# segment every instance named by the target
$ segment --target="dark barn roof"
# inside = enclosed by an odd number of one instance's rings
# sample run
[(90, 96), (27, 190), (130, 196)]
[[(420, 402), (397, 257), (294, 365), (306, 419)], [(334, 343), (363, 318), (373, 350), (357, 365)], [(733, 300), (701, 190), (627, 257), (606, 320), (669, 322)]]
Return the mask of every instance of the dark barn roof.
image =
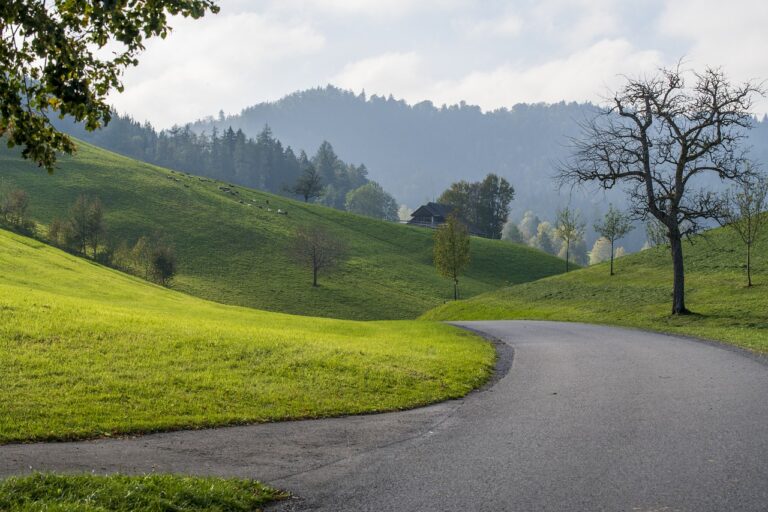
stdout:
[(431, 202), (426, 203), (428, 204), (423, 205), (413, 212), (411, 216), (414, 217), (426, 217), (426, 216), (446, 218), (453, 210), (451, 206), (443, 204)]

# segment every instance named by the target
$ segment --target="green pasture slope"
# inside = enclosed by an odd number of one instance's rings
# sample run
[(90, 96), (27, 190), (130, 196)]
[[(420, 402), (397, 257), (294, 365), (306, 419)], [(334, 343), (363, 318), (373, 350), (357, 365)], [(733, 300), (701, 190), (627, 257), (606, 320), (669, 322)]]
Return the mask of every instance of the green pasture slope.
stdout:
[[(236, 194), (220, 190), (225, 184), (176, 173), (81, 143), (76, 157), (61, 157), (59, 169), (50, 176), (6, 149), (0, 150), (0, 178), (27, 191), (31, 197), (31, 215), (43, 224), (63, 215), (81, 192), (99, 196), (105, 205), (109, 237), (134, 241), (139, 235), (160, 231), (175, 244), (180, 258), (180, 274), (174, 286), (179, 290), (217, 302), (296, 314), (353, 319), (411, 319), (452, 297), (451, 282), (438, 276), (431, 263), (432, 231), (375, 220), (240, 187), (234, 187)], [(508, 243), (475, 238), (472, 242), (472, 263), (461, 283), (461, 292), (467, 297), (508, 285), (563, 272), (563, 261), (532, 249)], [(309, 224), (323, 225), (348, 243), (350, 257), (335, 276), (320, 278), (320, 287), (312, 289), (310, 272), (287, 261), (285, 254), (295, 227)], [(287, 211), (289, 215), (277, 215), (278, 208)]]
[(517, 285), (437, 308), (425, 314), (422, 318), (436, 320), (483, 319), (546, 319), (622, 325), (696, 336), (725, 342), (760, 352), (768, 352), (768, 240), (764, 239), (755, 247), (753, 254), (753, 288), (746, 287), (744, 246), (729, 229), (719, 228), (697, 237), (685, 246), (687, 305), (695, 314), (681, 317), (670, 317), (672, 277), (671, 260), (667, 247), (659, 247), (618, 259), (616, 263), (617, 275), (610, 277), (607, 263), (534, 282)]
[(60, 251), (35, 240), (0, 230), (0, 443), (40, 440), (73, 439), (184, 428), (395, 410), (463, 395), (488, 379), (496, 355), (492, 346), (477, 336), (444, 324), (414, 320), (365, 322), (294, 316), (218, 304), (160, 287)]

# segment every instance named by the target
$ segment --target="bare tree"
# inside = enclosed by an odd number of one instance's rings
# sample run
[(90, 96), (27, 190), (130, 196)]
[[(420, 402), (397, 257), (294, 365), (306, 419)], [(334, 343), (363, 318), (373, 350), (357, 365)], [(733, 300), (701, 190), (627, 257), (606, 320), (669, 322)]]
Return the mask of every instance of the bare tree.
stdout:
[(337, 267), (345, 257), (346, 249), (344, 242), (320, 226), (302, 227), (297, 228), (290, 250), (290, 256), (297, 264), (310, 267), (313, 275), (312, 286), (318, 287), (318, 274), (322, 271), (329, 271)]
[(602, 221), (594, 224), (594, 228), (597, 233), (610, 242), (610, 276), (614, 275), (615, 242), (629, 233), (633, 228), (629, 215), (626, 214), (617, 209), (611, 204), (608, 211)]
[(748, 286), (752, 287), (751, 270), (751, 257), (752, 247), (762, 233), (763, 228), (768, 219), (765, 211), (768, 206), (768, 178), (762, 174), (753, 179), (744, 181), (737, 187), (733, 188), (726, 193), (723, 219), (722, 223), (735, 231), (746, 246), (747, 251), (746, 260), (747, 278)]
[(559, 210), (558, 209), (555, 230), (556, 236), (565, 243), (565, 248), (566, 272), (569, 271), (571, 243), (583, 239), (585, 231), (585, 224), (581, 219), (579, 212), (569, 207)]
[(583, 137), (574, 140), (574, 154), (560, 169), (561, 182), (576, 184), (596, 182), (606, 190), (624, 184), (629, 192), (634, 216), (646, 220), (650, 215), (663, 223), (667, 230), (674, 272), (672, 315), (686, 314), (684, 267), (682, 238), (698, 231), (705, 219), (717, 219), (722, 213), (721, 196), (707, 189), (707, 176), (724, 180), (738, 180), (746, 178), (750, 172), (741, 144), (753, 121), (750, 111), (754, 95), (763, 93), (761, 88), (751, 83), (732, 85), (721, 70), (708, 68), (702, 73), (692, 73), (693, 82), (690, 86), (685, 83), (686, 74), (678, 66), (645, 78), (631, 79), (611, 98), (611, 105), (583, 126)]

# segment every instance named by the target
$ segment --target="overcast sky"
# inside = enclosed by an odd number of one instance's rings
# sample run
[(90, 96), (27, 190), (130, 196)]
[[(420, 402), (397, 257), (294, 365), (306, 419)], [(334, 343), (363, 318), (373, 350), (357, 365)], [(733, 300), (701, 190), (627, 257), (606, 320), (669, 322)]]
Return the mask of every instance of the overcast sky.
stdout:
[[(414, 103), (428, 98), (437, 104), (465, 101), (489, 109), (518, 103), (597, 100), (620, 81), (621, 74), (637, 75), (685, 58), (688, 67), (723, 66), (734, 80), (768, 79), (768, 1), (764, 0), (386, 0), (220, 0), (221, 12), (198, 20), (174, 20), (174, 33), (165, 40), (150, 41), (138, 67), (128, 71), (125, 77), (126, 92), (112, 96), (116, 109), (162, 128), (224, 111), (231, 114), (259, 102), (277, 99), (293, 91), (330, 83), (357, 92), (390, 94)], [(768, 101), (756, 105), (756, 112), (768, 112)]]

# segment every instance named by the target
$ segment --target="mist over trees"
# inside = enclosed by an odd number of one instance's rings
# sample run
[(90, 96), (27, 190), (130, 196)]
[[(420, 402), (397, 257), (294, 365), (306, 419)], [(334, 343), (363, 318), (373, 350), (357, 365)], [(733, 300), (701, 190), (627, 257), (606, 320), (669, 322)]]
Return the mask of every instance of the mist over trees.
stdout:
[[(462, 180), (479, 181), (490, 171), (515, 184), (516, 194), (509, 216), (519, 220), (528, 209), (543, 218), (550, 217), (564, 201), (551, 180), (558, 162), (568, 155), (568, 138), (579, 134), (578, 122), (594, 117), (597, 107), (589, 104), (563, 103), (551, 104), (517, 104), (510, 108), (484, 112), (477, 107), (463, 103), (450, 106), (435, 105), (428, 101), (412, 105), (394, 98), (347, 91), (329, 86), (292, 93), (279, 101), (261, 103), (245, 109), (238, 114), (205, 119), (192, 124), (193, 132), (211, 131), (213, 127), (233, 127), (253, 136), (268, 123), (285, 143), (294, 147), (315, 148), (324, 140), (332, 141), (337, 151), (352, 161), (365, 162), (371, 179), (379, 183), (402, 203), (414, 208), (428, 201), (434, 201), (450, 184)], [(629, 207), (621, 189), (605, 192), (594, 189), (573, 192), (570, 203), (590, 221), (603, 217), (609, 201), (621, 209)], [(757, 122), (750, 136), (753, 160), (768, 162), (768, 121)], [(621, 242), (630, 251), (639, 250), (646, 241), (641, 225)], [(589, 221), (586, 236), (589, 245), (598, 238)]]
[[(365, 162), (368, 179), (376, 181), (402, 204), (415, 208), (428, 201), (434, 201), (450, 184), (462, 180), (479, 181), (490, 171), (514, 184), (516, 193), (509, 217), (519, 221), (529, 209), (542, 218), (551, 218), (564, 201), (552, 180), (557, 163), (568, 156), (568, 139), (579, 134), (578, 123), (593, 117), (597, 110), (595, 105), (570, 103), (514, 105), (510, 108), (484, 112), (472, 105), (439, 106), (427, 101), (412, 105), (394, 98), (354, 93), (330, 86), (292, 93), (279, 101), (256, 104), (235, 115), (221, 115), (194, 122), (187, 128), (174, 128), (183, 137), (204, 133), (211, 135), (215, 126), (219, 137), (229, 128), (242, 131), (247, 138), (257, 137), (268, 124), (281, 142), (282, 148), (316, 149), (325, 141), (332, 141), (334, 150), (348, 161)], [(104, 130), (88, 133), (81, 129), (72, 135), (112, 150), (154, 163), (213, 177), (191, 166), (198, 158), (189, 158), (181, 161), (156, 158), (150, 150), (143, 154), (135, 145), (146, 136), (139, 128), (146, 126), (126, 118), (115, 117)], [(602, 217), (610, 202), (623, 211), (629, 206), (622, 190), (618, 186), (613, 192), (596, 189), (570, 191), (570, 204), (579, 210), (588, 221), (585, 239), (590, 247), (598, 237), (590, 222)], [(746, 142), (752, 161), (768, 163), (768, 118), (755, 122)], [(630, 252), (638, 250), (646, 243), (646, 237), (641, 223), (621, 241)], [(109, 132), (129, 121), (128, 136), (110, 137)], [(342, 209), (347, 195), (331, 190), (335, 205)], [(302, 172), (294, 170), (281, 183), (292, 186)], [(250, 178), (243, 185), (260, 187), (260, 179)], [(78, 130), (69, 123), (59, 121), (67, 131)], [(265, 188), (270, 191), (286, 194), (285, 190)], [(138, 148), (153, 147), (142, 143)]]
[(285, 147), (274, 135), (269, 125), (262, 126), (254, 138), (250, 138), (241, 130), (230, 127), (220, 130), (216, 127), (205, 133), (195, 133), (190, 125), (157, 131), (148, 123), (140, 123), (127, 116), (114, 115), (112, 122), (105, 128), (96, 132), (88, 132), (81, 126), (64, 120), (55, 123), (58, 128), (86, 141), (124, 155), (168, 168), (284, 195), (289, 194), (307, 201), (313, 200), (338, 209), (344, 209), (347, 193), (370, 182), (366, 166), (349, 164), (340, 159), (329, 142), (322, 140), (316, 153), (310, 159), (302, 149), (297, 156), (290, 146)]

